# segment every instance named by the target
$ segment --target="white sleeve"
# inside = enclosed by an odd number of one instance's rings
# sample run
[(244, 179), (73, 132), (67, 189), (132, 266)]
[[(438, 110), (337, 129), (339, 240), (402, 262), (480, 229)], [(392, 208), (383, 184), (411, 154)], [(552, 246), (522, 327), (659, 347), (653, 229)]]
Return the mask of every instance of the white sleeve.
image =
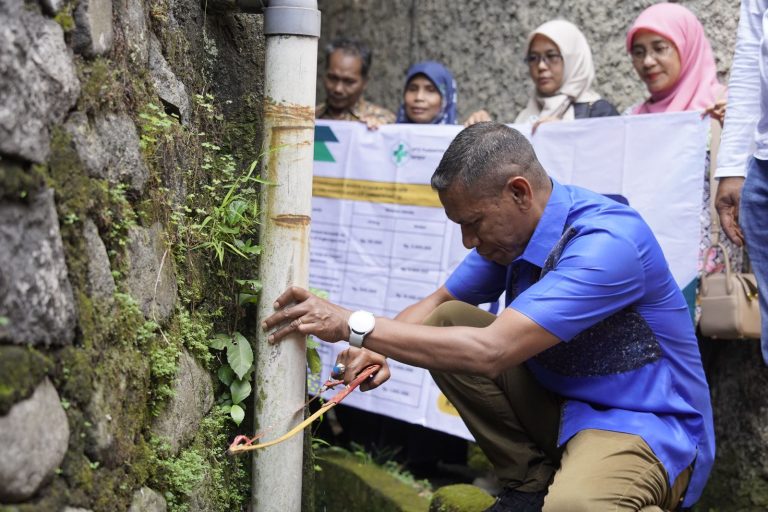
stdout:
[(755, 130), (761, 114), (761, 86), (760, 45), (763, 38), (762, 22), (764, 13), (768, 5), (768, 0), (742, 0), (736, 47), (729, 82), (727, 108), (724, 127), (722, 134), (715, 177), (719, 178), (731, 176), (745, 176), (748, 160), (754, 150)]

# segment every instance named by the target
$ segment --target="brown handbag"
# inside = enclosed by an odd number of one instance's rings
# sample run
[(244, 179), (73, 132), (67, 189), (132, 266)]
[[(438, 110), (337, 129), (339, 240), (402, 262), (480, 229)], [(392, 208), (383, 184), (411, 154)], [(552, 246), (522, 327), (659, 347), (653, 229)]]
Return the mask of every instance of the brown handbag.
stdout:
[(725, 339), (739, 339), (750, 338), (759, 339), (761, 335), (761, 322), (758, 301), (758, 290), (754, 273), (732, 272), (730, 256), (725, 246), (719, 241), (720, 235), (719, 215), (715, 208), (716, 189), (714, 175), (717, 150), (719, 145), (720, 125), (714, 121), (711, 133), (710, 168), (710, 204), (712, 249), (719, 249), (722, 253), (726, 272), (702, 273), (700, 282), (699, 297), (701, 312), (699, 323), (700, 332), (705, 337)]
[(725, 263), (725, 273), (702, 274), (701, 278), (699, 296), (701, 311), (699, 326), (702, 335), (710, 338), (733, 339), (754, 338), (759, 339), (761, 334), (761, 322), (758, 301), (758, 290), (754, 273), (736, 273), (732, 271), (729, 256), (724, 245), (718, 242), (717, 246), (722, 252)]

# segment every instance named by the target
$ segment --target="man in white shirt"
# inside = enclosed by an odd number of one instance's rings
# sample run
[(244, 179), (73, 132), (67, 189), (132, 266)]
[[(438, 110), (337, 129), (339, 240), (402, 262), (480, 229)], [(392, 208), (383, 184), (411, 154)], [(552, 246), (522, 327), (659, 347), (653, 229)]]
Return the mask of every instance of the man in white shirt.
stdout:
[(736, 48), (729, 84), (728, 103), (715, 177), (720, 180), (715, 201), (723, 231), (737, 245), (746, 245), (758, 283), (762, 325), (761, 346), (764, 360), (768, 363), (768, 80), (768, 0), (742, 0)]

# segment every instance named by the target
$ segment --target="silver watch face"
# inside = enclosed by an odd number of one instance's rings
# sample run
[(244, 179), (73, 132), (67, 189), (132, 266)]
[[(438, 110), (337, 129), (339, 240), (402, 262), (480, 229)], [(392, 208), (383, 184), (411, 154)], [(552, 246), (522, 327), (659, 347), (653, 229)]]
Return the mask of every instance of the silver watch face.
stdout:
[(365, 311), (354, 311), (350, 317), (348, 322), (350, 329), (360, 334), (367, 334), (372, 330), (375, 324), (375, 318), (372, 313)]

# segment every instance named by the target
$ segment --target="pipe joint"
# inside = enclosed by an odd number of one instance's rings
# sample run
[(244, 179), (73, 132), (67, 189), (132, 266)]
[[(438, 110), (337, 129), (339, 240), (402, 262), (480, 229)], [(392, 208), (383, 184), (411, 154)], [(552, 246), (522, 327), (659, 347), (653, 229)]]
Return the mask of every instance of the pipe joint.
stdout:
[(293, 35), (320, 38), (321, 14), (316, 7), (316, 1), (276, 0), (268, 1), (268, 6), (264, 11), (264, 32), (266, 36), (275, 35)]

